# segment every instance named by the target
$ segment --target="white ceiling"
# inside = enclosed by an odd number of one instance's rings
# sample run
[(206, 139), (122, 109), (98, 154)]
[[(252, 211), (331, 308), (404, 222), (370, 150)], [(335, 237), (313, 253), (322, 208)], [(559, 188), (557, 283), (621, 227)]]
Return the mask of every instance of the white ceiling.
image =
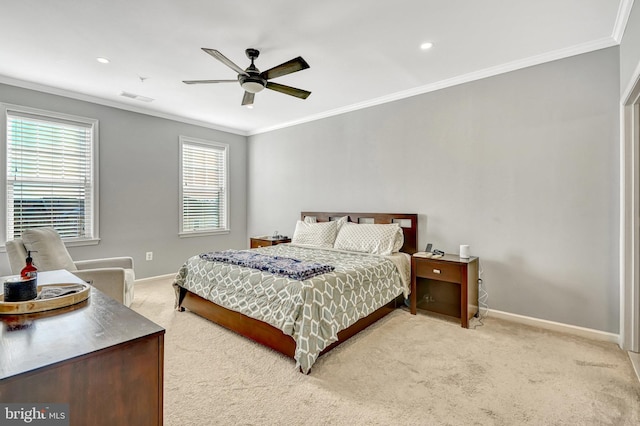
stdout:
[[(365, 0), (288, 1), (176, 0), (0, 0), (0, 82), (31, 88), (199, 124), (247, 135), (258, 133), (436, 89), (514, 69), (618, 44), (634, 0), (397, 0), (393, 2)], [(266, 89), (256, 95), (253, 110), (240, 105), (244, 92), (238, 84), (185, 85), (183, 79), (236, 79), (235, 72), (202, 51), (202, 47), (217, 49), (243, 69), (250, 64), (243, 51), (250, 46), (262, 52), (255, 65), (262, 71), (301, 55), (311, 68), (272, 81), (313, 92), (306, 101)], [(155, 99), (147, 103), (119, 96), (124, 91)], [(434, 48), (423, 52), (419, 47), (424, 41), (434, 42)], [(94, 58), (105, 57), (112, 61), (104, 66)]]

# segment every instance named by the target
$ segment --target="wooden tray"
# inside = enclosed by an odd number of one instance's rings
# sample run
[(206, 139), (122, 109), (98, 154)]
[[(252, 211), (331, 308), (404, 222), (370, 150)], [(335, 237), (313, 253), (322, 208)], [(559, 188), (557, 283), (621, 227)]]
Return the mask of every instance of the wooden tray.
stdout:
[(4, 295), (0, 295), (0, 315), (7, 315), (24, 314), (40, 312), (52, 310), (72, 305), (86, 300), (89, 296), (91, 286), (87, 284), (72, 284), (62, 283), (58, 284), (38, 285), (38, 294), (43, 288), (48, 287), (83, 286), (84, 288), (78, 292), (53, 298), (38, 300), (33, 300), (18, 302), (4, 302)]

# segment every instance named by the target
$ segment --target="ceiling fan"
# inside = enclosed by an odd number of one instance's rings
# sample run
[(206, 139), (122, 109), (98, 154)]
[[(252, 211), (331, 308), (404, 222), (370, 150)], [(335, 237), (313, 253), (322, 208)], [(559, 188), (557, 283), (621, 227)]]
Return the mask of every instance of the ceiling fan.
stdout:
[(251, 61), (250, 66), (244, 70), (215, 49), (203, 48), (201, 49), (238, 73), (237, 80), (184, 80), (183, 82), (187, 84), (199, 84), (222, 83), (239, 82), (241, 86), (245, 91), (242, 101), (242, 105), (252, 107), (255, 94), (266, 88), (303, 99), (307, 98), (312, 92), (268, 81), (272, 79), (306, 69), (310, 67), (302, 57), (295, 58), (265, 71), (260, 72), (254, 64), (254, 60), (258, 57), (260, 52), (256, 49), (250, 48), (245, 51), (246, 55)]

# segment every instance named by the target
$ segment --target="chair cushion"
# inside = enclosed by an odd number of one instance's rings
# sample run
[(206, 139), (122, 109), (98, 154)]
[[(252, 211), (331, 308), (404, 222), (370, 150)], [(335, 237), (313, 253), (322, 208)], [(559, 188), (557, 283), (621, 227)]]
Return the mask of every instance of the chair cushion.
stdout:
[(12, 273), (13, 274), (19, 274), (26, 264), (25, 260), (27, 255), (23, 242), (21, 238), (17, 238), (13, 240), (6, 241), (5, 245)]
[(41, 271), (45, 271), (63, 269), (70, 271), (76, 271), (77, 269), (62, 240), (55, 229), (48, 227), (26, 229), (22, 234), (22, 239), (26, 250), (32, 252), (33, 264)]

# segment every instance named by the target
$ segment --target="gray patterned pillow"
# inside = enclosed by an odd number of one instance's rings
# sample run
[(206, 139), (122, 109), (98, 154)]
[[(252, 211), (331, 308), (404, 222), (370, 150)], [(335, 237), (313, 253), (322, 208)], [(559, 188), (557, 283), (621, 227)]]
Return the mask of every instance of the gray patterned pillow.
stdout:
[(337, 232), (337, 225), (335, 221), (314, 223), (309, 223), (298, 220), (296, 226), (292, 239), (292, 243), (320, 247), (325, 247), (329, 248), (333, 247)]
[(399, 251), (404, 242), (403, 232), (398, 223), (386, 224), (360, 224), (346, 223), (340, 229), (335, 241), (334, 248), (342, 250), (361, 252), (384, 255), (389, 255)]

